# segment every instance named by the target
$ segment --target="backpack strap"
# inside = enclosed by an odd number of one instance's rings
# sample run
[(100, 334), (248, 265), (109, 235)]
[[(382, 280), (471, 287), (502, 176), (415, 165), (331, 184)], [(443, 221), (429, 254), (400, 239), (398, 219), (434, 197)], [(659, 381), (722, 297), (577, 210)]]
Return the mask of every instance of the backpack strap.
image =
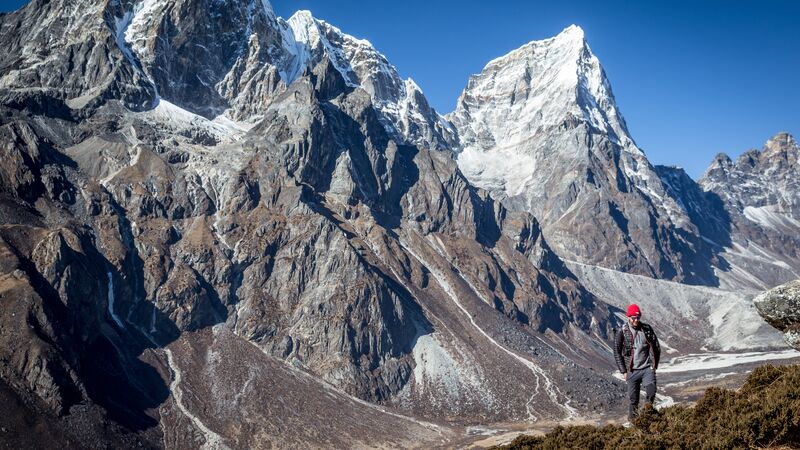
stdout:
[(623, 327), (624, 344), (626, 355), (629, 359), (628, 370), (632, 371), (634, 355), (633, 354), (634, 340), (634, 336), (627, 322)]

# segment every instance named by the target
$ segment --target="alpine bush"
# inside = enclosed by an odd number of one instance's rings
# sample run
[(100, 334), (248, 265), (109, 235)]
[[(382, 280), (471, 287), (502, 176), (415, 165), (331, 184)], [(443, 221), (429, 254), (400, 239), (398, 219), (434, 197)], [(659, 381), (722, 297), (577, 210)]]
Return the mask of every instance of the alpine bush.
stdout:
[(764, 365), (753, 370), (742, 387), (737, 391), (710, 387), (694, 406), (674, 406), (660, 410), (645, 411), (634, 422), (631, 428), (614, 425), (608, 425), (600, 428), (591, 426), (560, 426), (543, 436), (520, 436), (502, 449), (616, 449), (620, 448), (639, 449), (703, 449), (800, 448), (800, 365), (780, 366)]

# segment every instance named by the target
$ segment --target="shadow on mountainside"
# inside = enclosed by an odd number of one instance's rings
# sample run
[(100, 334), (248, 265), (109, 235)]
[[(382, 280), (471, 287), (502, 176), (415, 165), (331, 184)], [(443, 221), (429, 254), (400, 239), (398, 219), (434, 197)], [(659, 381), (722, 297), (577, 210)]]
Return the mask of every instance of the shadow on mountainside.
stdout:
[[(697, 252), (697, 259), (687, 257), (684, 262), (693, 276), (686, 281), (690, 284), (698, 284), (719, 287), (720, 283), (714, 269), (724, 272), (731, 271), (731, 266), (722, 255), (725, 249), (732, 247), (732, 225), (731, 218), (720, 197), (715, 192), (703, 192), (703, 196), (707, 206), (701, 211), (692, 211), (689, 216), (700, 232), (699, 240), (693, 236), (683, 235), (685, 240), (691, 239), (695, 241)], [(684, 233), (681, 229), (680, 234)]]
[(697, 234), (683, 228), (673, 227), (673, 233), (669, 237), (669, 246), (677, 251), (680, 256), (680, 264), (684, 268), (685, 278), (684, 283), (717, 287), (721, 284), (714, 270), (726, 272), (732, 269), (721, 253), (732, 246), (732, 219), (719, 195), (711, 191), (704, 191), (696, 181), (689, 177), (682, 168), (667, 166), (654, 166), (656, 172), (663, 181), (667, 193), (686, 213), (695, 229)]
[[(4, 253), (0, 274), (10, 278), (1, 313), (6, 316), (4, 338), (14, 340), (3, 353), (5, 361), (1, 367), (5, 381), (19, 389), (20, 378), (31, 387), (54, 414), (64, 414), (88, 400), (106, 409), (111, 419), (134, 431), (155, 427), (159, 423), (151, 411), (168, 398), (169, 390), (158, 369), (140, 359), (145, 349), (158, 346), (126, 324), (130, 320), (111, 318), (109, 302), (115, 295), (118, 299), (137, 298), (136, 293), (142, 292), (142, 262), (135, 252), (129, 253), (123, 273), (119, 273), (98, 248), (95, 233), (87, 227), (75, 224), (90, 200), (82, 196), (67, 173), (77, 171), (78, 164), (41, 135), (35, 123), (16, 122), (3, 128), (3, 136), (19, 172), (30, 176), (18, 177), (0, 177), (0, 186), (7, 196), (0, 220), (1, 247)], [(120, 219), (120, 228), (126, 230), (129, 243), (130, 223)], [(109, 286), (113, 286), (113, 294), (109, 296)]]

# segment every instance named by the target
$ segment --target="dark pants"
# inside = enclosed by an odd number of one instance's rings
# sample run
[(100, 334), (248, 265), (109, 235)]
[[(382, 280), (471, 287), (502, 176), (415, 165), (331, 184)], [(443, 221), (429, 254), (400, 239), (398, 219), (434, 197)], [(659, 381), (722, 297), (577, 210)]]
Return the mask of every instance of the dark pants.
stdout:
[(649, 367), (644, 369), (634, 370), (630, 372), (627, 378), (627, 390), (629, 401), (629, 407), (628, 418), (631, 420), (638, 415), (638, 409), (640, 392), (640, 388), (644, 386), (646, 397), (646, 401), (651, 404), (655, 401), (656, 385), (656, 376), (654, 371)]

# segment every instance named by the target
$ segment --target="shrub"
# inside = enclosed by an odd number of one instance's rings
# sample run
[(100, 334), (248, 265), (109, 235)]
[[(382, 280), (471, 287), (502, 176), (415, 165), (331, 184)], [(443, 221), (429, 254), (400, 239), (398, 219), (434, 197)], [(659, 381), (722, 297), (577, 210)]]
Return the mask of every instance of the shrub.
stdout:
[(642, 449), (706, 449), (800, 447), (800, 365), (778, 367), (767, 365), (755, 369), (748, 377), (742, 388), (737, 391), (715, 388), (708, 389), (694, 407), (678, 406), (643, 412), (629, 429), (610, 424), (601, 428), (589, 426), (560, 426), (543, 436), (520, 436), (506, 446), (496, 448), (523, 450), (576, 448), (587, 449), (615, 449), (619, 448)]

